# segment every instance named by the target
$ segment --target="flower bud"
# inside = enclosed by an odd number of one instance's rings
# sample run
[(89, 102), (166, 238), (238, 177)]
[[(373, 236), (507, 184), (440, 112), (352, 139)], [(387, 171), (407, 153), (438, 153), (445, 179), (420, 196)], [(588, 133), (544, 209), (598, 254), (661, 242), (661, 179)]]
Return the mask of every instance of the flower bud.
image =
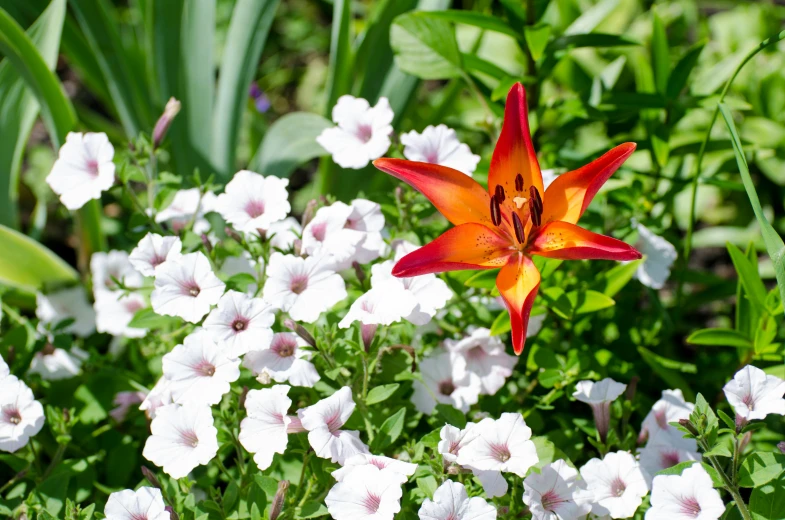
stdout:
[(141, 466), (141, 471), (146, 480), (154, 487), (158, 489), (163, 489), (162, 486), (155, 475), (150, 469), (145, 466)]
[(361, 333), (362, 339), (366, 352), (370, 352), (369, 351), (377, 330), (377, 324), (369, 325), (361, 324)]
[(741, 432), (746, 425), (748, 421), (745, 418), (738, 414), (736, 414), (735, 419), (736, 432), (737, 434), (741, 433)]
[(276, 520), (280, 514), (284, 504), (286, 493), (290, 484), (287, 480), (283, 480), (278, 483), (278, 488), (271, 505), (269, 513), (269, 520)]
[(213, 249), (212, 243), (210, 242), (209, 237), (205, 234), (203, 233), (200, 238), (205, 249), (208, 254), (211, 254)]
[(783, 441), (779, 443), (778, 442), (777, 447), (781, 453), (785, 454), (785, 441)]
[(225, 234), (230, 238), (234, 240), (239, 243), (243, 243), (243, 237), (237, 232), (233, 229), (231, 227), (227, 226), (224, 230)]
[(693, 435), (697, 437), (699, 436), (699, 433), (697, 429), (692, 422), (688, 419), (681, 419), (678, 421), (681, 426), (687, 430)]
[(264, 385), (268, 385), (270, 384), (272, 380), (270, 374), (265, 370), (258, 374), (259, 375), (255, 378), (260, 384)]
[(316, 346), (316, 341), (314, 337), (301, 325), (295, 322), (291, 319), (284, 320), (284, 326), (285, 326), (294, 332), (305, 341), (310, 345), (315, 348)]
[(315, 214), (318, 201), (315, 199), (311, 199), (307, 204), (302, 216), (301, 225), (304, 229), (307, 225), (313, 218)]
[(165, 511), (169, 512), (169, 516), (170, 520), (179, 520), (179, 515), (175, 512), (171, 506), (165, 506)]
[(163, 140), (171, 124), (175, 117), (179, 112), (182, 104), (172, 96), (165, 106), (164, 112), (157, 121), (153, 131), (153, 149), (158, 148)]

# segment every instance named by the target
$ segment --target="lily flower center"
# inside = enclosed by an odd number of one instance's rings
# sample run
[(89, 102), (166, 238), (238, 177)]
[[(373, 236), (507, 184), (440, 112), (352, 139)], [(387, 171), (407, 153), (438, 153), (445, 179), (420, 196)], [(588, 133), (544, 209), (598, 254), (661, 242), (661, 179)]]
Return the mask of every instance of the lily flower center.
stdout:
[[(528, 193), (529, 197), (524, 196), (524, 181), (520, 172), (516, 177), (515, 182), (516, 194), (511, 198), (517, 210), (525, 209), (523, 220), (515, 209), (511, 215), (511, 222), (515, 240), (520, 248), (525, 247), (527, 240), (525, 229), (525, 224), (530, 220), (534, 227), (539, 227), (542, 223), (543, 205), (541, 196), (538, 189), (534, 186), (530, 186)], [(497, 185), (490, 199), (490, 209), (491, 221), (495, 226), (500, 227), (503, 220), (508, 221), (502, 210), (502, 204), (508, 198), (503, 185)]]

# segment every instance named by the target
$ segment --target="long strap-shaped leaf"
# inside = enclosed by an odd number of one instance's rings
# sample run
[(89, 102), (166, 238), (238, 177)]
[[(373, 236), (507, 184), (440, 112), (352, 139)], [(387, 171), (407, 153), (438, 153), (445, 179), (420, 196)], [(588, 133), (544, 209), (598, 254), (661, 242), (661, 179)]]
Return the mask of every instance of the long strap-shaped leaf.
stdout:
[(0, 241), (3, 245), (3, 252), (0, 256), (0, 283), (8, 285), (32, 292), (40, 289), (43, 285), (77, 281), (78, 273), (71, 267), (50, 250), (32, 239), (7, 227), (0, 225)]
[[(62, 145), (68, 132), (72, 130), (76, 123), (76, 115), (71, 102), (55, 74), (51, 71), (33, 43), (16, 21), (5, 11), (0, 8), (0, 51), (20, 73), (36, 97), (41, 107), (42, 116), (54, 146), (58, 148)], [(100, 201), (90, 201), (79, 211), (81, 233), (83, 237), (82, 257), (87, 257), (91, 252), (105, 249), (105, 240), (100, 225)], [(53, 0), (61, 9), (65, 9), (65, 0)]]
[[(34, 122), (39, 112), (39, 105), (18, 70), (9, 61), (0, 63), (0, 113), (4, 115), (0, 120), (0, 133), (3, 137), (0, 141), (0, 224), (15, 228), (18, 226), (17, 203), (18, 196), (19, 174), (24, 150)], [(53, 2), (27, 31), (28, 34), (40, 52), (51, 71), (56, 63), (65, 13), (65, 2)]]
[(216, 167), (226, 175), (233, 172), (240, 122), (248, 97), (248, 89), (253, 78), (280, 0), (239, 0), (234, 9), (229, 29), (219, 77), (216, 103), (214, 108), (213, 123), (212, 157)]
[(745, 189), (760, 227), (766, 247), (774, 265), (776, 278), (782, 301), (785, 302), (785, 244), (780, 236), (773, 227), (764, 214), (754, 185), (751, 177), (740, 139), (738, 134), (729, 108), (721, 103), (719, 108), (729, 130), (737, 162)]

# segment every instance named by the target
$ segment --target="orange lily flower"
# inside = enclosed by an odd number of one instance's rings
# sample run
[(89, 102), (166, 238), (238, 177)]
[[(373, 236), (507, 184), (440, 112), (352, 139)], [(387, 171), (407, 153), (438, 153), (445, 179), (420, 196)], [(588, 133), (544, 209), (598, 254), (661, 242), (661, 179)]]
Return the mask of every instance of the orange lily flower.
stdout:
[(373, 161), (377, 168), (407, 183), (425, 195), (454, 226), (430, 243), (402, 258), (393, 268), (393, 275), (401, 277), (468, 269), (501, 269), (495, 282), (510, 314), (513, 348), (518, 356), (523, 351), (530, 312), (540, 284), (540, 274), (532, 260), (532, 255), (569, 260), (589, 259), (634, 260), (642, 256), (636, 249), (617, 239), (591, 232), (577, 225), (579, 219), (603, 184), (636, 149), (635, 143), (623, 143), (587, 165), (559, 176), (545, 191), (540, 169), (530, 136), (525, 89), (519, 82), (511, 88), (507, 98), (503, 127), (491, 160), (487, 191), (472, 178), (457, 170), (434, 164), (386, 158)]

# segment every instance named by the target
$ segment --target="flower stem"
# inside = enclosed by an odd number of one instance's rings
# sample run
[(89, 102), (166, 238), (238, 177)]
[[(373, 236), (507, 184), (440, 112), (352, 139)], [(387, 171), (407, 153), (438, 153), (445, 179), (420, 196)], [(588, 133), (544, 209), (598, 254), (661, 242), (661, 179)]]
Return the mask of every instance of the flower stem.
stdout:
[(61, 461), (65, 453), (67, 445), (65, 444), (59, 444), (56, 452), (54, 456), (49, 465), (42, 476), (42, 480), (46, 480), (46, 479)]

